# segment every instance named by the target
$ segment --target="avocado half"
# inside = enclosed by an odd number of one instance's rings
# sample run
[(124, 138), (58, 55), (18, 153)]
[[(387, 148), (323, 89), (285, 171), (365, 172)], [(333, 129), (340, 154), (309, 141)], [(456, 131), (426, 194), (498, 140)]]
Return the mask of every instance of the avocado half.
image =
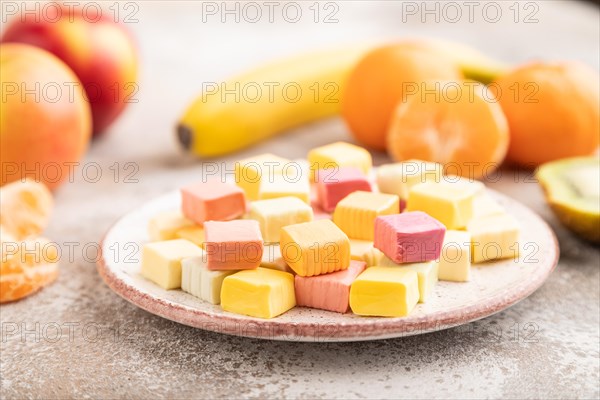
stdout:
[(558, 219), (569, 229), (583, 238), (600, 244), (600, 157), (576, 157), (551, 162), (541, 165), (536, 173), (536, 177), (543, 188), (548, 202)]

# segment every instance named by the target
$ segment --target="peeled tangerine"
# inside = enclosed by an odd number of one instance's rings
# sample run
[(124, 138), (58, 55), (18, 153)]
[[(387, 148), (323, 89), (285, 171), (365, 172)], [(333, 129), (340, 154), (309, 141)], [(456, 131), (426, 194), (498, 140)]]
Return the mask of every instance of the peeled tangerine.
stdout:
[(0, 284), (0, 303), (15, 301), (31, 294), (54, 281), (58, 275), (58, 247), (45, 238), (37, 238), (19, 242), (11, 239), (9, 234), (5, 234), (3, 230), (1, 245)]
[(600, 243), (600, 159), (596, 157), (576, 157), (544, 164), (538, 170), (536, 176), (544, 189), (548, 202), (561, 222), (570, 229), (582, 237), (596, 243)]
[(53, 206), (53, 199), (49, 190), (44, 184), (36, 182), (27, 178), (25, 181), (19, 181), (8, 184), (0, 188), (0, 225), (16, 239), (20, 240), (39, 235), (47, 226)]
[(36, 238), (47, 226), (53, 203), (51, 194), (45, 185), (31, 180), (10, 183), (0, 188), (0, 232), (1, 254), (0, 279), (0, 303), (17, 300), (34, 292), (55, 280), (58, 274), (58, 247), (46, 239), (42, 238)]
[(397, 162), (412, 159), (437, 162), (445, 165), (446, 171), (473, 179), (479, 178), (492, 172), (504, 160), (509, 144), (509, 134), (507, 121), (500, 107), (495, 101), (492, 94), (479, 84), (463, 82), (448, 81), (444, 82), (426, 82), (421, 85), (420, 90), (399, 103), (391, 119), (387, 135), (388, 151)]

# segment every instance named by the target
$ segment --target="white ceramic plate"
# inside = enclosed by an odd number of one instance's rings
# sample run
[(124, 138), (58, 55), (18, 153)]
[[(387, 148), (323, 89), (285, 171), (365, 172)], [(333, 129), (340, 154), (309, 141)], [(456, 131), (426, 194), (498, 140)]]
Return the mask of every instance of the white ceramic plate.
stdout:
[(540, 217), (523, 205), (501, 194), (488, 190), (522, 225), (521, 254), (519, 259), (498, 261), (473, 266), (470, 283), (438, 282), (433, 297), (425, 304), (419, 304), (407, 318), (385, 318), (365, 317), (297, 307), (274, 319), (266, 320), (229, 313), (180, 290), (165, 290), (140, 276), (141, 248), (146, 241), (148, 220), (160, 211), (174, 209), (180, 207), (180, 196), (178, 191), (159, 197), (124, 216), (106, 233), (101, 248), (103, 253), (97, 268), (108, 286), (118, 294), (139, 307), (152, 313), (177, 322), (199, 328), (228, 334), (276, 340), (299, 341), (353, 341), (389, 338), (419, 334), (453, 327), (486, 317), (507, 308), (531, 294), (540, 287), (555, 267), (558, 259), (558, 248), (555, 236), (549, 227)]

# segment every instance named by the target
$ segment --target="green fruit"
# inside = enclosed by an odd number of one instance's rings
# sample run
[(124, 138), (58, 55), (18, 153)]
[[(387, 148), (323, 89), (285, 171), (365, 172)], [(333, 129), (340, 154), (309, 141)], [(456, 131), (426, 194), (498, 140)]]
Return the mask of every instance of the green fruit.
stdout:
[(511, 68), (508, 64), (489, 57), (476, 49), (464, 44), (456, 42), (440, 39), (425, 39), (425, 43), (431, 45), (437, 50), (444, 54), (447, 58), (453, 61), (458, 65), (466, 79), (478, 81), (485, 84), (489, 84), (508, 72)]
[(542, 164), (536, 173), (537, 178), (544, 189), (547, 200), (557, 217), (564, 225), (577, 234), (586, 239), (596, 243), (600, 243), (600, 159), (596, 157), (574, 157)]

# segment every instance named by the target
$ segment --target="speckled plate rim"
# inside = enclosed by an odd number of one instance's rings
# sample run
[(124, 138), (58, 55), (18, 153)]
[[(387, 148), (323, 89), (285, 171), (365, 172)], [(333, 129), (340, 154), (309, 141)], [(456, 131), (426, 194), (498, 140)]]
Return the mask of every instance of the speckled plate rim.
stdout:
[[(517, 210), (536, 223), (541, 229), (540, 234), (546, 237), (544, 244), (547, 248), (548, 255), (536, 265), (537, 270), (532, 279), (527, 280), (500, 295), (467, 306), (440, 311), (424, 315), (399, 318), (382, 318), (368, 317), (350, 318), (342, 322), (319, 318), (309, 322), (282, 322), (277, 318), (266, 320), (224, 312), (218, 314), (155, 296), (127, 282), (120, 271), (108, 262), (104, 256), (105, 240), (111, 231), (128, 213), (115, 222), (102, 239), (100, 247), (100, 256), (96, 266), (104, 281), (113, 291), (133, 304), (151, 313), (176, 322), (202, 329), (231, 335), (272, 340), (314, 342), (341, 342), (385, 339), (422, 334), (446, 329), (469, 323), (492, 315), (508, 308), (529, 296), (542, 285), (557, 265), (559, 254), (559, 247), (554, 233), (545, 221), (530, 209), (513, 199), (489, 189), (491, 194), (505, 205), (508, 210)], [(339, 314), (320, 311), (325, 315), (330, 314), (339, 320)]]

